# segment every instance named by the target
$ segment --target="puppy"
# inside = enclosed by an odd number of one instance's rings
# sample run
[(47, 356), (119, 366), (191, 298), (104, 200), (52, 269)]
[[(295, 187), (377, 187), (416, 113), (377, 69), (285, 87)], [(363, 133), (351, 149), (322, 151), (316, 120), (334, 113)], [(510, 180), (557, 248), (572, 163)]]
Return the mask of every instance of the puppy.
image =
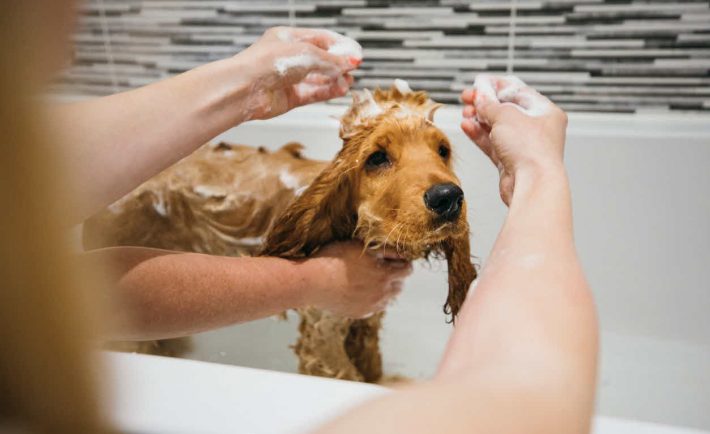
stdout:
[[(340, 136), (344, 145), (334, 160), (328, 163), (304, 159), (297, 144), (290, 144), (276, 152), (226, 144), (205, 147), (139, 188), (84, 224), (85, 245), (89, 248), (111, 245), (137, 245), (225, 255), (263, 255), (297, 258), (307, 257), (329, 242), (352, 239), (362, 240), (366, 248), (392, 252), (409, 260), (441, 256), (447, 260), (449, 288), (443, 311), (455, 317), (477, 272), (471, 261), (465, 199), (459, 182), (452, 169), (451, 145), (445, 135), (432, 122), (437, 105), (423, 92), (413, 92), (400, 80), (390, 89), (355, 93), (352, 105), (341, 120)], [(301, 373), (360, 381), (377, 382), (383, 375), (378, 339), (383, 313), (364, 319), (342, 318), (314, 308), (300, 309), (300, 337), (295, 347)]]

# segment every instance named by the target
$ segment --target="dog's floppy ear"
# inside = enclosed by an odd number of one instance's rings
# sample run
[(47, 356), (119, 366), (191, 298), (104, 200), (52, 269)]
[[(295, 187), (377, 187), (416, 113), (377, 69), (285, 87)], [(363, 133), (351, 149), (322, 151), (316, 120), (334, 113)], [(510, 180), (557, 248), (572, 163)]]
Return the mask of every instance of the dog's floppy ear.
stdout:
[(477, 271), (471, 261), (469, 231), (466, 223), (466, 230), (460, 235), (448, 239), (445, 244), (444, 249), (447, 261), (448, 269), (448, 281), (449, 287), (448, 296), (444, 308), (444, 313), (452, 315), (451, 322), (454, 322), (457, 315), (465, 299), (470, 286), (477, 276)]
[(332, 241), (350, 239), (356, 224), (356, 215), (352, 198), (354, 175), (351, 167), (347, 167), (347, 151), (343, 148), (336, 158), (313, 182), (274, 222), (259, 255), (290, 257), (307, 257), (321, 246)]

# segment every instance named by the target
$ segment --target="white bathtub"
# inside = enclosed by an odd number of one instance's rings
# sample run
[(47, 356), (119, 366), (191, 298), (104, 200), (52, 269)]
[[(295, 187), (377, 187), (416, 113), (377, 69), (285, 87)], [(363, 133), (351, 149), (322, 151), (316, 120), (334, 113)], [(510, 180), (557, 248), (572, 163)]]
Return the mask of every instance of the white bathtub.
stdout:
[[(599, 306), (602, 331), (601, 371), (598, 396), (598, 413), (602, 415), (710, 430), (710, 283), (706, 277), (710, 264), (710, 118), (693, 115), (579, 115), (571, 115), (566, 160), (572, 186), (578, 247)], [(420, 378), (432, 375), (450, 331), (441, 309), (446, 293), (445, 264), (434, 264), (429, 267), (418, 267), (398, 301), (389, 309), (383, 332), (384, 363), (387, 373)], [(269, 319), (198, 335), (192, 359), (291, 372), (296, 370), (296, 360), (287, 346), (294, 342), (296, 322)], [(497, 172), (489, 162), (458, 130), (458, 110), (442, 108), (436, 120), (453, 141), (458, 158), (458, 170), (468, 202), (474, 254), (484, 262), (506, 212), (498, 197)], [(305, 107), (273, 121), (248, 123), (220, 137), (231, 141), (274, 148), (295, 139), (307, 145), (306, 156), (328, 159), (340, 148), (336, 120), (329, 118), (343, 109), (331, 106)]]
[[(104, 357), (107, 362), (111, 388), (109, 416), (115, 427), (125, 432), (148, 434), (236, 434), (304, 434), (319, 426), (324, 422), (363, 402), (392, 392), (388, 389), (374, 385), (232, 366), (134, 354), (108, 354)], [(601, 416), (595, 416), (592, 434), (709, 434), (707, 431)]]

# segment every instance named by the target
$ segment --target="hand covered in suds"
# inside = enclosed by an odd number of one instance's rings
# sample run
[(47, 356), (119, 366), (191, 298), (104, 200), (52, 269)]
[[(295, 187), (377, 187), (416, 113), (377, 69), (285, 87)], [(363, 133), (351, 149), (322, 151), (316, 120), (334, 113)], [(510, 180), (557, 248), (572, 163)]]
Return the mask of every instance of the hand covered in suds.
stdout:
[(345, 95), (354, 80), (349, 73), (362, 62), (362, 50), (358, 43), (351, 39), (328, 30), (281, 27), (268, 29), (261, 38), (248, 48), (235, 56), (234, 60), (241, 63), (250, 83), (249, 112), (249, 119), (266, 119), (277, 116), (299, 106)]
[(462, 129), (494, 163), (500, 171), (500, 193), (504, 202), (509, 206), (514, 189), (516, 176), (521, 170), (534, 169), (543, 169), (561, 166), (565, 141), (567, 118), (566, 114), (549, 100), (514, 76), (494, 76), (482, 74), (476, 78), (473, 88), (463, 91), (461, 98), (464, 103)]
[(310, 289), (309, 302), (312, 306), (329, 311), (335, 314), (352, 318), (362, 318), (385, 309), (388, 303), (401, 291), (404, 279), (413, 272), (411, 263), (403, 260), (393, 254), (384, 256), (369, 251), (364, 251), (361, 243), (353, 241), (333, 243), (326, 246), (303, 264), (309, 268), (313, 286)]

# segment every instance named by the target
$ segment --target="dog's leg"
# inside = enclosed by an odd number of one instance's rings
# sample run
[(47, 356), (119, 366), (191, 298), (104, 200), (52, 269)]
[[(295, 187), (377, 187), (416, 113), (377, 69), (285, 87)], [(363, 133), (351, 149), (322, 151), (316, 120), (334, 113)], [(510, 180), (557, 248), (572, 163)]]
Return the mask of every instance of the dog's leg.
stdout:
[(352, 320), (338, 317), (324, 311), (313, 308), (307, 308), (298, 310), (302, 320), (299, 327), (300, 337), (294, 349), (299, 359), (299, 372), (303, 374), (357, 381), (365, 381), (365, 378), (354, 364), (346, 351), (345, 343), (348, 337)]
[(381, 327), (381, 320), (385, 313), (378, 313), (369, 318), (357, 320), (353, 320), (349, 328), (349, 332), (345, 342), (345, 348), (349, 358), (363, 377), (365, 382), (378, 382), (382, 377), (382, 359), (379, 347), (379, 331)]

